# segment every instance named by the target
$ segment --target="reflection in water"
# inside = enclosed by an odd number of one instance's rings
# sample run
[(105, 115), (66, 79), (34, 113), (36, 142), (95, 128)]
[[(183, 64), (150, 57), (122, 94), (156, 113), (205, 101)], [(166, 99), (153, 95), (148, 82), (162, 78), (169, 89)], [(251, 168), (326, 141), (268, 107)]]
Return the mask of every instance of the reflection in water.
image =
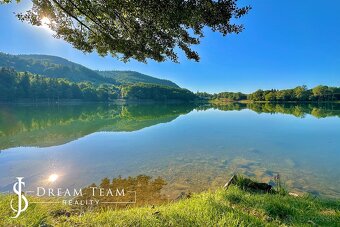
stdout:
[[(88, 201), (92, 200), (99, 202), (94, 205), (101, 208), (105, 207), (116, 208), (121, 208), (129, 206), (159, 205), (168, 202), (167, 196), (163, 195), (161, 190), (166, 183), (164, 179), (160, 177), (153, 179), (149, 176), (143, 175), (139, 175), (135, 177), (131, 177), (124, 178), (120, 177), (114, 178), (111, 180), (107, 178), (102, 179), (100, 184), (98, 186), (94, 183), (89, 186), (82, 189), (82, 196), (79, 196), (73, 199), (79, 201)], [(90, 208), (93, 208), (93, 204), (90, 204)]]
[(190, 105), (133, 105), (121, 106), (105, 104), (94, 104), (41, 106), (0, 106), (0, 149), (4, 150), (0, 155), (0, 191), (10, 191), (16, 176), (24, 176), (28, 188), (43, 184), (50, 184), (63, 187), (82, 187), (105, 177), (134, 176), (141, 174), (164, 178), (167, 182), (161, 191), (172, 200), (182, 192), (197, 192), (223, 185), (228, 177), (235, 172), (248, 176), (267, 183), (279, 172), (288, 188), (297, 192), (309, 192), (334, 197), (340, 197), (340, 168), (338, 164), (340, 160), (340, 104), (252, 104), (233, 103), (225, 106), (205, 105), (196, 106)]
[(227, 111), (248, 109), (252, 110), (259, 114), (264, 113), (269, 113), (273, 114), (277, 113), (288, 114), (292, 115), (296, 117), (304, 117), (309, 114), (317, 118), (322, 118), (335, 116), (340, 117), (340, 103), (306, 103), (302, 104), (284, 103), (247, 103), (249, 104), (241, 103), (230, 103), (226, 105), (209, 105), (205, 108), (211, 108), (211, 106), (219, 110)]
[(136, 105), (122, 106), (103, 104), (99, 105), (93, 104), (85, 105), (68, 105), (14, 106), (0, 106), (0, 149), (6, 149), (11, 147), (26, 146), (36, 146), (41, 147), (52, 146), (69, 142), (85, 136), (92, 133), (100, 131), (134, 131), (157, 124), (169, 122), (175, 119), (180, 115), (189, 113), (194, 107), (190, 105)]
[(51, 174), (48, 178), (48, 182), (52, 183), (56, 182), (59, 177), (58, 174)]
[(304, 117), (309, 114), (318, 118), (322, 118), (334, 116), (340, 117), (340, 103), (320, 103), (322, 104), (311, 103), (300, 105), (291, 104), (255, 103), (246, 104), (240, 103), (232, 103), (225, 105), (203, 105), (199, 106), (189, 105), (134, 105), (122, 106), (105, 104), (69, 105), (51, 105), (29, 106), (22, 105), (14, 106), (0, 106), (0, 149), (23, 146), (34, 146), (41, 147), (52, 146), (69, 142), (85, 136), (92, 133), (102, 131), (136, 131), (156, 124), (169, 122), (175, 119), (182, 114), (187, 114), (195, 108), (198, 110), (207, 110), (212, 108), (224, 111), (229, 111), (249, 109), (259, 113), (280, 113), (293, 115), (297, 117)]

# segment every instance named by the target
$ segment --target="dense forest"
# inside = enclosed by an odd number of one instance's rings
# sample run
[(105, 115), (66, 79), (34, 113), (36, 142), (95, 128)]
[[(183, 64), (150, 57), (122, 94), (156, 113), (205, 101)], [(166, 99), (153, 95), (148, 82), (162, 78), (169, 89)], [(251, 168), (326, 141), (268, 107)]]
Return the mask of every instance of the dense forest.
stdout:
[(130, 85), (122, 86), (121, 93), (122, 98), (133, 99), (139, 99), (162, 100), (179, 100), (190, 101), (196, 99), (196, 95), (190, 91), (186, 89), (169, 87), (170, 86), (161, 86), (153, 84), (149, 84), (139, 83), (138, 84), (134, 84)]
[(309, 90), (306, 86), (299, 86), (293, 89), (277, 90), (271, 89), (273, 90), (258, 90), (252, 94), (248, 95), (248, 99), (254, 101), (271, 101), (269, 102), (282, 101), (331, 101), (340, 100), (340, 87), (331, 87), (319, 85)]
[(216, 94), (212, 95), (212, 99), (227, 99), (237, 101), (241, 100), (245, 100), (247, 99), (247, 95), (240, 92), (223, 92)]
[(216, 94), (212, 94), (201, 92), (195, 94), (202, 99), (217, 100), (221, 99), (228, 101), (239, 101), (243, 100), (258, 101), (277, 102), (298, 101), (336, 101), (340, 100), (340, 87), (332, 87), (320, 85), (310, 89), (305, 86), (299, 86), (295, 88), (291, 89), (278, 90), (274, 89), (268, 90), (258, 90), (250, 94), (245, 94), (238, 92), (223, 92)]
[(152, 77), (138, 72), (130, 71), (99, 71), (90, 69), (82, 65), (72, 62), (60, 57), (47, 55), (11, 55), (0, 52), (0, 67), (12, 68), (19, 72), (28, 72), (52, 78), (63, 78), (73, 82), (90, 82), (96, 84), (102, 84), (104, 83), (116, 85), (124, 85), (138, 83), (146, 83), (169, 86), (179, 88), (179, 86), (173, 82), (168, 80)]
[(141, 99), (164, 100), (174, 100), (172, 99), (187, 101), (193, 100), (197, 97), (193, 93), (186, 89), (164, 86), (153, 84), (148, 84), (140, 83), (116, 86), (111, 84), (96, 84), (89, 82), (72, 82), (66, 79), (60, 78), (53, 78), (45, 77), (26, 72), (20, 73), (8, 68), (0, 68), (0, 100), (5, 101), (9, 101), (21, 99), (29, 99), (35, 101), (43, 99), (46, 99), (50, 101), (58, 101), (64, 99), (73, 99), (91, 101), (108, 101), (120, 98), (127, 99)]
[(197, 99), (208, 100), (242, 101), (242, 100), (275, 102), (298, 101), (335, 101), (340, 100), (340, 88), (319, 85), (309, 90), (306, 86), (299, 86), (293, 89), (277, 90), (258, 90), (248, 95), (238, 92), (224, 92), (216, 94), (211, 94), (204, 92), (198, 92), (195, 94), (188, 90), (177, 87), (172, 87), (163, 85), (144, 83), (140, 83), (117, 85), (106, 83), (97, 84), (88, 81), (78, 82), (73, 82), (64, 78), (52, 78), (26, 72), (17, 72), (10, 68), (0, 68), (0, 101), (11, 101), (21, 99), (29, 99), (35, 101), (44, 99), (51, 101), (56, 101), (68, 99), (72, 99), (90, 101), (108, 101), (116, 99), (143, 100), (151, 100), (162, 101), (171, 100), (192, 101)]
[(117, 98), (119, 93), (119, 89), (113, 85), (105, 85), (95, 86), (89, 82), (82, 82), (78, 83), (69, 81), (69, 80), (58, 78), (49, 78), (29, 73), (19, 73), (11, 69), (1, 68), (0, 73), (0, 99), (3, 100), (8, 101), (20, 99), (29, 99), (33, 100), (44, 99), (53, 100), (57, 101), (61, 99), (77, 99), (93, 101), (105, 101), (111, 99)]
[(138, 72), (132, 71), (94, 71), (96, 72), (100, 75), (107, 79), (111, 79), (114, 80), (116, 84), (120, 84), (124, 85), (127, 84), (144, 83), (161, 85), (179, 88), (179, 86), (173, 82), (169, 80), (161, 79), (149, 76)]

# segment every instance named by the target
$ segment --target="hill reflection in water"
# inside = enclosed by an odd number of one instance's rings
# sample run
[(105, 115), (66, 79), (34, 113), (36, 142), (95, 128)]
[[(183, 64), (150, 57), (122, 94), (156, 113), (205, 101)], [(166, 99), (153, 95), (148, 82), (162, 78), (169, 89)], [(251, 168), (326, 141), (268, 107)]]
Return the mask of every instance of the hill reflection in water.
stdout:
[(0, 105), (0, 149), (3, 150), (9, 148), (23, 146), (45, 147), (63, 144), (85, 136), (92, 133), (101, 131), (124, 132), (134, 131), (162, 123), (170, 122), (180, 116), (188, 113), (195, 109), (200, 110), (217, 109), (223, 111), (229, 111), (249, 109), (258, 113), (269, 113), (273, 114), (278, 113), (289, 114), (298, 117), (304, 117), (308, 114), (318, 118), (322, 118), (334, 116), (340, 117), (340, 103), (308, 104), (289, 104), (255, 103), (246, 104), (240, 103), (231, 103), (226, 105), (213, 105), (209, 104), (203, 105), (164, 104), (134, 105), (87, 104), (71, 105)]
[(50, 176), (58, 175), (57, 183), (63, 187), (70, 186), (83, 187), (106, 177), (131, 176), (145, 175), (164, 178), (168, 184), (161, 190), (172, 199), (182, 192), (196, 192), (221, 186), (234, 171), (264, 182), (269, 182), (275, 174), (280, 173), (289, 189), (299, 192), (307, 192), (335, 197), (340, 195), (339, 174), (340, 104), (247, 104), (233, 103), (227, 105), (219, 106), (208, 104), (193, 105), (173, 104), (127, 105), (95, 104), (67, 105), (39, 105), (35, 106), (9, 105), (0, 107), (0, 146), (3, 151), (0, 155), (0, 191), (10, 191), (16, 176), (24, 176), (28, 186), (44, 185)]

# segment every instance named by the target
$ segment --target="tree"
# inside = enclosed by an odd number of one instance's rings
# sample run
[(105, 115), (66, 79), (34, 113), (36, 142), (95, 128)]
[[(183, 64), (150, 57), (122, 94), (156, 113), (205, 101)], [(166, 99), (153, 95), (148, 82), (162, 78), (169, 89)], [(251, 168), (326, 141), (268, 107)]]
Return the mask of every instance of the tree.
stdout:
[(25, 73), (20, 79), (19, 77), (18, 90), (18, 95), (21, 97), (28, 97), (29, 95), (30, 84), (29, 77), (27, 73)]
[(263, 90), (260, 89), (258, 90), (253, 93), (249, 95), (249, 99), (255, 101), (263, 101), (264, 99), (264, 94)]
[(312, 90), (313, 95), (318, 99), (320, 100), (324, 99), (328, 92), (328, 88), (329, 87), (320, 85), (315, 87)]
[(294, 89), (294, 95), (296, 100), (299, 101), (303, 101), (308, 100), (308, 94), (307, 87), (305, 86), (299, 86), (295, 88)]
[[(76, 48), (85, 52), (91, 52), (96, 51), (103, 56), (110, 54), (124, 61), (134, 59), (143, 62), (149, 59), (161, 62), (169, 59), (178, 63), (178, 57), (174, 50), (178, 48), (185, 52), (186, 58), (199, 61), (199, 54), (189, 47), (200, 43), (200, 39), (204, 37), (203, 28), (207, 27), (224, 35), (241, 32), (244, 28), (242, 24), (234, 24), (233, 21), (245, 15), (250, 10), (249, 6), (239, 8), (236, 4), (236, 0), (162, 0), (158, 1), (148, 0), (117, 1), (111, 0), (103, 1), (95, 0), (32, 0), (33, 6), (28, 12), (17, 14), (20, 20), (39, 26), (48, 18), (48, 25), (55, 33), (54, 37), (61, 38), (70, 43)], [(13, 0), (0, 0), (3, 3), (9, 3)]]
[(274, 92), (270, 91), (272, 92), (267, 93), (265, 96), (265, 100), (268, 101), (275, 101), (276, 100), (276, 96)]
[(285, 91), (286, 90), (280, 90), (276, 92), (276, 100), (279, 101), (286, 101), (287, 99), (287, 95)]
[(0, 68), (0, 99), (6, 99), (10, 100), (14, 98), (15, 94), (15, 79), (14, 75), (16, 75), (16, 72), (13, 70), (12, 69)]

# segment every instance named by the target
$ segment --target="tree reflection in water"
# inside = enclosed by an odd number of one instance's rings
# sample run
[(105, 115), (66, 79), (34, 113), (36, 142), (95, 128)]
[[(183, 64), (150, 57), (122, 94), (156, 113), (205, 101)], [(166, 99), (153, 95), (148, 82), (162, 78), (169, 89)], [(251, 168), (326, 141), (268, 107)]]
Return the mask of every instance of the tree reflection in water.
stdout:
[[(167, 184), (164, 179), (160, 177), (153, 179), (149, 176), (143, 175), (139, 175), (135, 177), (131, 177), (123, 178), (120, 176), (111, 180), (107, 178), (102, 179), (99, 185), (94, 184), (94, 183), (82, 189), (82, 196), (79, 196), (73, 199), (73, 201), (97, 201), (92, 204), (88, 204), (81, 207), (86, 209), (105, 208), (112, 208), (116, 209), (136, 206), (155, 205), (159, 205), (167, 202), (168, 200), (166, 196), (162, 192), (162, 187)], [(74, 206), (75, 209), (79, 209), (79, 207)]]

